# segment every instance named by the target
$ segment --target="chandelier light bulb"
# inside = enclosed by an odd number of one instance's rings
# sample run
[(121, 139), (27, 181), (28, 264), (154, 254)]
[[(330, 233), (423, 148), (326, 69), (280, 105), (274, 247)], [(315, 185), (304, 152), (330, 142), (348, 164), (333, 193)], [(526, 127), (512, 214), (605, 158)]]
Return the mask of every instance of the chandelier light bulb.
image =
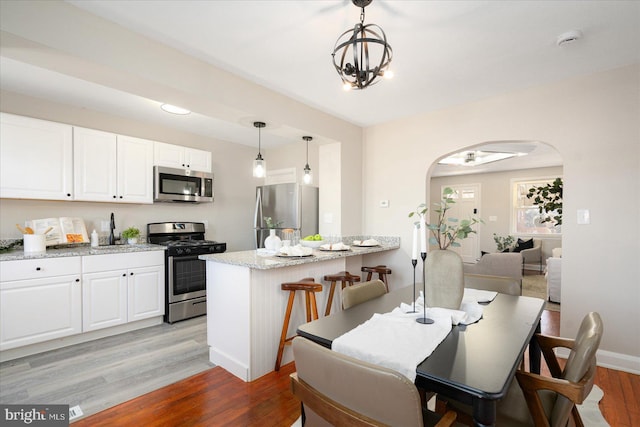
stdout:
[(306, 144), (306, 163), (304, 167), (303, 183), (308, 185), (312, 183), (313, 178), (312, 177), (311, 169), (309, 165), (308, 158), (308, 149), (309, 143), (313, 138), (310, 136), (304, 136), (302, 137)]

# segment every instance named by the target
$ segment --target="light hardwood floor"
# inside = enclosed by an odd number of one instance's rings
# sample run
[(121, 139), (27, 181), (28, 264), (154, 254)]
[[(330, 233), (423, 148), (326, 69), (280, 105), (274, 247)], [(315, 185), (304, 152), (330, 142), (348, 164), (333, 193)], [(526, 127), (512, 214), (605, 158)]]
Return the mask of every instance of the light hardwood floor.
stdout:
[(208, 360), (208, 347), (206, 343), (206, 317), (199, 317), (170, 325), (166, 323), (147, 328), (18, 359), (0, 364), (0, 403), (34, 403), (79, 405), (85, 417), (149, 392), (214, 367)]

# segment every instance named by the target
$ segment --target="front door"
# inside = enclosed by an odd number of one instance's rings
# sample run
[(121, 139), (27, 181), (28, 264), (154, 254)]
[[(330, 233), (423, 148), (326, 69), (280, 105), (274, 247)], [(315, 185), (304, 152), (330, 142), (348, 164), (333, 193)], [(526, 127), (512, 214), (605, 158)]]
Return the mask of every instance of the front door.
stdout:
[[(448, 216), (459, 220), (470, 219), (475, 216), (479, 216), (480, 196), (480, 184), (463, 184), (461, 185), (443, 185), (441, 188), (441, 195), (445, 187), (450, 187), (456, 192), (454, 198), (456, 203), (452, 204), (451, 208), (448, 212)], [(462, 246), (458, 247), (450, 247), (449, 249), (458, 253), (462, 258), (464, 263), (475, 263), (480, 256), (479, 238), (480, 228), (478, 223), (475, 227), (476, 233), (470, 234), (468, 238), (456, 241)]]

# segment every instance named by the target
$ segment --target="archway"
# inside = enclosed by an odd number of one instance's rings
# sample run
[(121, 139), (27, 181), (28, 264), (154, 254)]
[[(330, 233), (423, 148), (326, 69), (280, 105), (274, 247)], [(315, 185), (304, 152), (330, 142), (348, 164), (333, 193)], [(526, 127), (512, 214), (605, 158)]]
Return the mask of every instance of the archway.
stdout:
[[(476, 262), (484, 252), (498, 252), (494, 236), (503, 237), (512, 236), (514, 241), (534, 239), (540, 241), (540, 259), (527, 262), (524, 267), (525, 279), (524, 294), (546, 298), (547, 281), (544, 275), (547, 259), (552, 257), (554, 248), (562, 247), (561, 228), (537, 220), (539, 213), (531, 199), (527, 199), (522, 189), (563, 176), (562, 158), (556, 149), (540, 141), (519, 140), (515, 141), (488, 141), (471, 145), (455, 152), (445, 154), (432, 164), (428, 173), (428, 191), (431, 207), (438, 199), (444, 187), (457, 188), (460, 206), (468, 206), (456, 214), (464, 218), (474, 211), (485, 222), (478, 227), (476, 239), (468, 239), (459, 250), (465, 262)], [(556, 293), (551, 298), (559, 301), (559, 273)], [(559, 305), (547, 304), (552, 308), (559, 309)]]

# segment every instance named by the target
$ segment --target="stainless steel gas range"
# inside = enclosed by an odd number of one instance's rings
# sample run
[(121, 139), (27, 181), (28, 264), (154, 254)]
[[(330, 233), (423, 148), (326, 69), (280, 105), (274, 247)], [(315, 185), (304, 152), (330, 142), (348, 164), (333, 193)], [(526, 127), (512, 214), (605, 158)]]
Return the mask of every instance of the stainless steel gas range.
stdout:
[(147, 224), (147, 238), (149, 243), (158, 244), (167, 246), (165, 258), (165, 279), (166, 287), (165, 312), (164, 321), (171, 323), (206, 314), (206, 272), (205, 261), (199, 260), (197, 255), (212, 253), (221, 253), (226, 251), (226, 243), (204, 240), (205, 228), (204, 223), (188, 222), (165, 222)]

